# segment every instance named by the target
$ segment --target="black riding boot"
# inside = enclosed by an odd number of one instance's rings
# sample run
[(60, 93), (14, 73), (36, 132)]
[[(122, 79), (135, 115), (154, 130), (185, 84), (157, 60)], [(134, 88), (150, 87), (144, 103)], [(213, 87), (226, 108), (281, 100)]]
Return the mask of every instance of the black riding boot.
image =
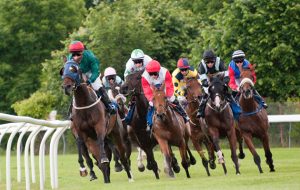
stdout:
[(235, 102), (235, 100), (233, 96), (233, 95), (228, 92), (226, 94), (226, 100), (230, 103)]
[(101, 98), (101, 99), (105, 106), (108, 112), (108, 113), (113, 114), (117, 113), (116, 112), (116, 111), (112, 105), (111, 106), (111, 102), (104, 88), (102, 87), (101, 86), (97, 92), (96, 92), (99, 98), (100, 96)]
[(190, 119), (187, 115), (187, 114), (180, 104), (178, 100), (176, 99), (175, 98), (174, 102), (171, 102), (177, 106), (175, 108), (178, 113), (184, 118), (184, 122), (187, 123)]
[(208, 100), (208, 94), (204, 93), (206, 94), (202, 95), (202, 96), (199, 107), (196, 117), (198, 118), (202, 117), (203, 119), (205, 115), (204, 113), (205, 107)]
[(265, 109), (269, 108), (268, 107), (268, 106), (265, 102), (264, 100), (260, 95), (256, 89), (253, 90), (254, 94), (255, 95), (256, 95), (259, 100), (259, 102), (260, 100), (262, 104)]

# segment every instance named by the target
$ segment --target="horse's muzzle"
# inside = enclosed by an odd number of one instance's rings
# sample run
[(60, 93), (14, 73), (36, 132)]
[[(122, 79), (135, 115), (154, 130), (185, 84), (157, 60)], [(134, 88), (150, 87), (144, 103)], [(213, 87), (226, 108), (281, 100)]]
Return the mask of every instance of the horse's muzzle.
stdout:
[(70, 85), (62, 85), (63, 90), (64, 88), (64, 93), (69, 96), (72, 94), (72, 86)]

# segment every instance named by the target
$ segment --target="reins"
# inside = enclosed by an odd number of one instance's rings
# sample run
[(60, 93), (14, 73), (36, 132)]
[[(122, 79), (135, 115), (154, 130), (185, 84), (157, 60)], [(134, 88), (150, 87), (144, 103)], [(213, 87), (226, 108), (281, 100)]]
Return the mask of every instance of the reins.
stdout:
[[(81, 110), (90, 108), (94, 106), (100, 102), (101, 98), (100, 96), (97, 100), (96, 98), (96, 101), (95, 102), (87, 106), (80, 107), (76, 106), (75, 99), (74, 95), (73, 97), (73, 107), (78, 110)], [(96, 97), (98, 96), (97, 95), (93, 89), (92, 90), (92, 91)], [(83, 84), (85, 83), (82, 83), (79, 85)], [(86, 88), (90, 88), (90, 89), (92, 88), (88, 87)]]

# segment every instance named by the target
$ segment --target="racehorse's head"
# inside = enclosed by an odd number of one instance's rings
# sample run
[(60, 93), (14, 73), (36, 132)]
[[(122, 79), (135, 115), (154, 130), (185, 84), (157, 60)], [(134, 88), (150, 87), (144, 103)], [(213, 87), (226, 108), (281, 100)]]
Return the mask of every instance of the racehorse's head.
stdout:
[(253, 92), (254, 84), (253, 80), (254, 80), (252, 73), (253, 73), (254, 67), (253, 67), (246, 69), (242, 69), (241, 74), (241, 81), (239, 87), (240, 91), (242, 95), (245, 99), (249, 99), (253, 97)]
[(167, 108), (167, 104), (165, 90), (165, 84), (163, 83), (164, 84), (160, 85), (151, 86), (151, 88), (153, 92), (153, 101), (155, 112), (158, 117), (162, 119), (163, 116), (166, 115)]
[(208, 91), (209, 93), (210, 98), (212, 101), (212, 103), (216, 109), (216, 110), (220, 111), (222, 109), (226, 102), (225, 99), (225, 94), (227, 89), (224, 82), (218, 77), (213, 77), (210, 79), (210, 83)]
[(126, 95), (133, 94), (131, 95), (140, 94), (142, 91), (141, 78), (142, 78), (141, 76), (143, 72), (144, 71), (139, 71), (132, 74), (128, 75), (127, 75), (125, 79), (125, 83), (121, 86), (120, 92), (125, 95)]
[(62, 88), (63, 88), (66, 95), (71, 95), (73, 90), (74, 89), (78, 86), (80, 85), (81, 79), (81, 74), (79, 69), (79, 65), (75, 62), (71, 60), (65, 63), (64, 67), (61, 71), (61, 73), (63, 80)]
[(202, 92), (200, 83), (198, 82), (197, 78), (188, 78), (186, 83), (186, 87), (185, 91), (186, 89), (187, 99), (190, 101), (198, 101), (200, 96), (201, 96)]

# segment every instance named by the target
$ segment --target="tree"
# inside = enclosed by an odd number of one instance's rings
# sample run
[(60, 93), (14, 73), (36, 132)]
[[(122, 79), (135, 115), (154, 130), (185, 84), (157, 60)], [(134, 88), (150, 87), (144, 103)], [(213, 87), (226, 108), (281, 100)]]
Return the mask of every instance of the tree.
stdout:
[(42, 67), (40, 63), (50, 57), (51, 50), (58, 49), (63, 47), (60, 41), (66, 37), (75, 28), (79, 26), (86, 13), (84, 6), (84, 1), (58, 0), (37, 1), (33, 0), (22, 0), (16, 1), (2, 0), (0, 3), (0, 57), (1, 55), (0, 67), (5, 69), (0, 71), (0, 97), (1, 101), (0, 108), (0, 112), (12, 112), (10, 105), (15, 102), (29, 97), (31, 93), (35, 91), (40, 87), (40, 83), (39, 79)]

